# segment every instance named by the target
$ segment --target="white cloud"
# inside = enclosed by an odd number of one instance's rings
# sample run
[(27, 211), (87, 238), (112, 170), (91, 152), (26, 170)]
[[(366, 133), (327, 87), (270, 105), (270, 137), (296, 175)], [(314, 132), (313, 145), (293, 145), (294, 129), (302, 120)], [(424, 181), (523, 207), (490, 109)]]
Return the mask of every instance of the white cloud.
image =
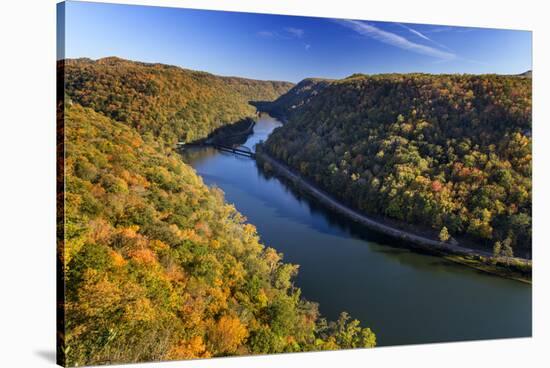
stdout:
[(285, 27), (287, 28), (276, 30), (262, 30), (257, 32), (257, 36), (265, 38), (272, 38), (282, 40), (300, 39), (304, 37), (305, 31), (302, 29), (291, 27)]
[[(263, 38), (275, 40), (285, 40), (289, 42), (295, 40), (304, 38), (305, 31), (302, 29), (291, 27), (286, 27), (286, 28), (275, 30), (263, 30), (256, 32), (256, 36)], [(311, 44), (301, 41), (301, 42), (306, 52), (311, 48)]]
[(270, 38), (276, 36), (276, 33), (275, 33), (271, 31), (264, 31), (266, 30), (257, 32), (257, 35), (261, 37)]
[(298, 38), (302, 38), (304, 35), (304, 30), (302, 29), (292, 27), (288, 27), (284, 30), (292, 36)]
[(404, 37), (381, 29), (365, 22), (353, 20), (334, 20), (338, 23), (353, 30), (361, 35), (369, 37), (392, 46), (420, 54), (430, 56), (444, 61), (456, 59), (458, 57), (454, 53), (445, 51), (432, 47), (413, 42)]
[(451, 49), (450, 49), (446, 46), (435, 41), (419, 31), (416, 30), (409, 27), (405, 25), (400, 23), (395, 23), (398, 25), (404, 28), (413, 34), (438, 46), (439, 47), (452, 51)]
[(471, 32), (475, 30), (475, 28), (459, 27), (443, 26), (445, 27), (436, 27), (429, 30), (425, 31), (425, 33), (433, 33), (450, 32), (463, 33), (467, 33)]
[(398, 25), (406, 29), (410, 32), (418, 36), (419, 37), (429, 41), (434, 42), (434, 41), (420, 32), (409, 27), (405, 25), (400, 23), (395, 23)]

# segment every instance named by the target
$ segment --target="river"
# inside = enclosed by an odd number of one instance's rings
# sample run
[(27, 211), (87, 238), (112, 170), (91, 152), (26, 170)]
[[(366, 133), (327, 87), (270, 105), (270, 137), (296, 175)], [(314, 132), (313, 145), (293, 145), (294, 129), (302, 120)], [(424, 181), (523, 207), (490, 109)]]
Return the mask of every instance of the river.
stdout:
[[(284, 261), (300, 265), (295, 282), (307, 300), (318, 302), (322, 316), (335, 320), (341, 311), (346, 311), (376, 332), (379, 346), (532, 336), (532, 285), (487, 274), (450, 262), (438, 257), (416, 253), (403, 248), (395, 247), (394, 241), (379, 236), (332, 211), (317, 204), (315, 200), (301, 194), (279, 179), (266, 176), (254, 160), (204, 147), (187, 151), (183, 155), (184, 160), (195, 168), (206, 184), (216, 186), (224, 190), (226, 200), (234, 205), (257, 229), (263, 243), (276, 249), (284, 254)], [(282, 123), (263, 113), (254, 128), (254, 132), (243, 145), (252, 148), (261, 140), (266, 140), (272, 130)]]

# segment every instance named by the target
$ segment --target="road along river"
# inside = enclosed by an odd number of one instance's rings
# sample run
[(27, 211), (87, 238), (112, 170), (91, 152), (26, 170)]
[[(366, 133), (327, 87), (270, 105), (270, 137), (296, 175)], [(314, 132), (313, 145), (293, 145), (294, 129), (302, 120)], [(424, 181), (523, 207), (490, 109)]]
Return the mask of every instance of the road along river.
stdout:
[[(231, 203), (257, 227), (263, 243), (283, 253), (285, 261), (301, 265), (295, 282), (306, 299), (320, 303), (320, 312), (329, 319), (336, 319), (341, 311), (346, 311), (361, 321), (363, 326), (371, 327), (377, 335), (378, 346), (531, 336), (532, 313), (531, 308), (531, 285), (483, 273), (435, 256), (420, 254), (395, 246), (394, 241), (380, 236), (322, 205), (309, 196), (301, 194), (283, 181), (265, 174), (252, 159), (221, 152), (209, 147), (196, 147), (183, 152), (183, 159), (193, 167), (208, 185), (215, 185), (223, 190), (227, 201)], [(261, 140), (265, 140), (282, 123), (266, 115), (261, 116), (244, 146), (252, 148)]]

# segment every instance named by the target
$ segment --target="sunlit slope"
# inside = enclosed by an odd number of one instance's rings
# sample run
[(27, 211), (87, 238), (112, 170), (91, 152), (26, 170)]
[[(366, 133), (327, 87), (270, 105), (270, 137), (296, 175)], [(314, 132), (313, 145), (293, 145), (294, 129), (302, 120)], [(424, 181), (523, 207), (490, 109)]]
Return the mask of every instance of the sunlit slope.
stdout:
[(142, 133), (150, 133), (173, 145), (177, 139), (189, 141), (204, 137), (214, 129), (255, 113), (255, 108), (248, 102), (252, 100), (273, 100), (290, 89), (294, 85), (288, 82), (262, 81), (233, 77), (220, 77), (208, 73), (160, 64), (149, 64), (110, 57), (95, 61), (88, 59), (73, 59), (65, 60), (65, 93), (73, 101), (102, 113), (114, 120), (127, 123)]
[(289, 122), (272, 134), (266, 144), (267, 151), (346, 203), (365, 213), (412, 224), (444, 240), (454, 237), (483, 245), (501, 255), (530, 255), (531, 242), (531, 79), (512, 76), (482, 75), (461, 75), (391, 74), (374, 76), (358, 75), (332, 82), (290, 116)]
[(276, 251), (260, 244), (256, 230), (230, 205), (225, 203), (221, 191), (208, 188), (189, 166), (183, 164), (180, 158), (147, 133), (143, 139), (134, 128), (74, 103), (68, 103), (65, 112), (65, 231), (64, 262), (66, 270), (66, 320), (65, 349), (68, 365), (81, 365), (195, 358), (225, 355), (281, 352), (368, 346), (376, 344), (374, 334), (368, 329), (361, 329), (345, 315), (335, 324), (319, 319), (316, 305), (300, 298), (300, 291), (292, 285), (291, 277), (298, 271), (296, 266), (282, 263)]

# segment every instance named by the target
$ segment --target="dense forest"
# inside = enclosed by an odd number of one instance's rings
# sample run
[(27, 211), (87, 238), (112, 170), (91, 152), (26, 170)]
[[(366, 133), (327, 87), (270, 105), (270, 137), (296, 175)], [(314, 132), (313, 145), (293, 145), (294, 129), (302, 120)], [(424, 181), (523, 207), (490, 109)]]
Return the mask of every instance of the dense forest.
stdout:
[(308, 78), (303, 80), (291, 88), (288, 92), (283, 94), (274, 101), (253, 101), (252, 104), (256, 106), (261, 111), (269, 113), (272, 116), (284, 121), (289, 119), (303, 108), (326, 87), (330, 84), (331, 80), (318, 78)]
[(531, 79), (523, 76), (394, 74), (370, 76), (357, 74), (341, 80), (331, 82), (297, 109), (295, 98), (282, 96), (271, 106), (268, 102), (261, 107), (268, 111), (275, 110), (288, 116), (288, 122), (270, 136), (263, 149), (347, 204), (367, 214), (406, 224), (413, 224), (443, 241), (455, 239), (482, 246), (500, 256), (531, 256)]
[[(65, 286), (64, 352), (67, 366), (210, 357), (230, 355), (287, 352), (375, 346), (375, 334), (344, 313), (337, 321), (329, 322), (320, 317), (316, 304), (304, 300), (292, 280), (299, 267), (282, 262), (282, 255), (260, 243), (256, 230), (233, 206), (226, 203), (220, 190), (208, 187), (171, 147), (172, 142), (182, 136), (189, 140), (205, 135), (221, 124), (254, 112), (246, 105), (247, 99), (266, 99), (289, 88), (285, 83), (250, 81), (232, 78), (223, 78), (161, 65), (150, 65), (109, 58), (95, 62), (88, 60), (67, 61), (65, 100), (59, 111), (61, 142), (65, 148), (61, 181), (65, 188), (60, 197), (64, 220), (60, 243)], [(60, 78), (63, 78), (63, 63), (59, 63)]]
[(89, 107), (117, 121), (127, 123), (140, 133), (162, 138), (163, 142), (174, 145), (177, 140), (188, 142), (203, 138), (214, 129), (248, 116), (254, 115), (256, 109), (248, 102), (254, 100), (272, 100), (290, 89), (294, 85), (287, 82), (263, 81), (232, 77), (221, 77), (203, 72), (188, 70), (173, 66), (135, 62), (113, 57), (96, 60), (86, 59), (70, 59), (65, 61), (65, 92), (69, 99), (85, 107)]

